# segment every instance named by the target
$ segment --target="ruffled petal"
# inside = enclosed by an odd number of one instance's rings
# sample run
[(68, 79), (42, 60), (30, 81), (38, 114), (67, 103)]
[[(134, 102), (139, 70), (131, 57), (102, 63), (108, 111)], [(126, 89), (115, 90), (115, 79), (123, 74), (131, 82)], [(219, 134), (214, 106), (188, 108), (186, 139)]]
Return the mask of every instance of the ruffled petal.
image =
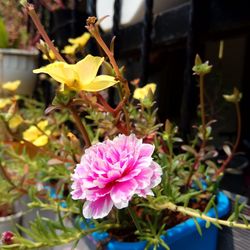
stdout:
[(93, 219), (97, 219), (102, 218), (108, 215), (111, 210), (113, 206), (113, 203), (109, 195), (107, 195), (107, 196), (99, 198), (98, 200), (92, 201), (86, 201), (83, 207), (83, 216), (88, 219), (93, 218)]
[(110, 193), (110, 196), (115, 206), (118, 204), (123, 203), (130, 200), (135, 192), (138, 186), (137, 182), (134, 180), (129, 180), (125, 182), (116, 183), (113, 187)]

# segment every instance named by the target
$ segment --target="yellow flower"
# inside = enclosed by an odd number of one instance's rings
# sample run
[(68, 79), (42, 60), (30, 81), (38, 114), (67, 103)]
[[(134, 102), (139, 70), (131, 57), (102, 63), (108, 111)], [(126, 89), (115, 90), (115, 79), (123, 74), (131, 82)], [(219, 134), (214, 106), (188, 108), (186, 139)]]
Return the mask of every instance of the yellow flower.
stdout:
[(12, 103), (11, 99), (9, 98), (0, 98), (0, 109), (1, 109), (8, 105)]
[(35, 126), (33, 125), (23, 132), (23, 139), (30, 142), (36, 146), (43, 146), (47, 144), (48, 142), (48, 135), (52, 134), (50, 130), (45, 130), (48, 124), (48, 121), (46, 120), (43, 121), (41, 121)]
[(15, 129), (23, 122), (23, 118), (19, 115), (17, 114), (15, 115), (11, 118), (10, 119), (8, 122), (9, 128), (11, 129)]
[(153, 94), (155, 93), (156, 88), (156, 84), (154, 83), (150, 83), (141, 88), (136, 88), (134, 92), (133, 96), (135, 99), (142, 100), (147, 97), (149, 96), (150, 92)]
[(95, 57), (91, 55), (87, 55), (84, 59), (75, 64), (68, 64), (64, 62), (55, 62), (39, 69), (32, 71), (35, 73), (45, 73), (49, 74), (52, 78), (61, 83), (67, 85), (70, 89), (78, 91), (84, 90), (85, 91), (95, 92), (100, 91), (116, 84), (117, 82), (114, 77), (106, 75), (102, 75), (96, 76), (99, 68), (105, 59), (101, 57)]
[(49, 58), (54, 61), (55, 59), (56, 61), (56, 58), (54, 52), (51, 50), (49, 50), (49, 57), (48, 59), (47, 55), (43, 54), (42, 57), (44, 60), (48, 60)]
[(75, 54), (78, 47), (79, 46), (74, 44), (72, 45), (66, 45), (62, 51), (62, 53), (69, 55), (74, 55)]
[(77, 46), (84, 47), (87, 43), (91, 36), (90, 33), (86, 32), (84, 34), (79, 37), (75, 38), (71, 38), (67, 41), (69, 41), (69, 43), (77, 45)]
[(17, 81), (10, 81), (3, 84), (2, 87), (3, 89), (11, 91), (15, 91), (19, 86), (21, 83), (21, 81), (19, 80), (15, 80)]
[(229, 102), (237, 103), (240, 102), (240, 101), (242, 97), (242, 93), (238, 91), (240, 90), (236, 89), (238, 88), (234, 88), (234, 90), (233, 94), (229, 95), (223, 95), (224, 99)]

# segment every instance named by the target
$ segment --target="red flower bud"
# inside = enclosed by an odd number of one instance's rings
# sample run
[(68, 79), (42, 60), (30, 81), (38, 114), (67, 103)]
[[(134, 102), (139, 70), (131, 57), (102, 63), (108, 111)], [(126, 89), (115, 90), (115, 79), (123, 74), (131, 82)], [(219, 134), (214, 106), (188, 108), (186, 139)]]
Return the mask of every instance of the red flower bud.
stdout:
[(10, 245), (14, 243), (14, 234), (10, 231), (5, 231), (7, 232), (3, 232), (1, 238), (1, 240), (4, 245)]

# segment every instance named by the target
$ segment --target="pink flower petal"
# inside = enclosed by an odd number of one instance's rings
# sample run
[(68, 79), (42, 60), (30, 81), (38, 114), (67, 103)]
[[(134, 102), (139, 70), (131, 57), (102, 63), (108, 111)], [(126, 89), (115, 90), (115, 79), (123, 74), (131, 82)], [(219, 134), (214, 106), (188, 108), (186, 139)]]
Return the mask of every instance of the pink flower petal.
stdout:
[(93, 218), (93, 219), (97, 219), (102, 218), (108, 215), (111, 210), (113, 206), (113, 203), (108, 194), (107, 196), (99, 198), (98, 200), (92, 202), (90, 201), (86, 201), (83, 207), (83, 216), (88, 219)]
[(134, 180), (127, 180), (129, 181), (118, 183), (116, 183), (113, 187), (110, 193), (111, 198), (115, 205), (122, 202), (122, 203), (125, 201), (130, 200), (134, 193), (138, 185), (136, 181)]

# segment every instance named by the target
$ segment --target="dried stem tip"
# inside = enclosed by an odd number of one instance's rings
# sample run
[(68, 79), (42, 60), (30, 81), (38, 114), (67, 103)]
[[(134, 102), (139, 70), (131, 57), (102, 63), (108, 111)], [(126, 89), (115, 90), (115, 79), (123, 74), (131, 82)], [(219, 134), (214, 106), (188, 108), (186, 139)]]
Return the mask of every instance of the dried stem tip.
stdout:
[(93, 16), (89, 17), (88, 17), (86, 22), (87, 26), (95, 25), (97, 21), (97, 18)]

